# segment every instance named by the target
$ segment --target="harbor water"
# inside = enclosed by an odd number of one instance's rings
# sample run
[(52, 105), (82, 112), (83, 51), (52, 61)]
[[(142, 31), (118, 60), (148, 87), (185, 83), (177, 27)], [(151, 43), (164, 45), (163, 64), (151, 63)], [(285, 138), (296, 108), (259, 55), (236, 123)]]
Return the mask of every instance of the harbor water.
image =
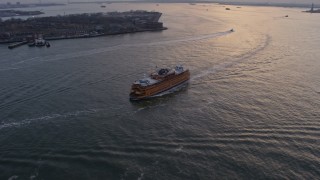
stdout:
[[(303, 9), (266, 7), (226, 6), (211, 4), (139, 4), (107, 4), (105, 9), (98, 4), (76, 4), (60, 7), (43, 7), (44, 15), (52, 15), (88, 12), (136, 10), (158, 11), (164, 13), (160, 19), (169, 30), (157, 32), (147, 32), (92, 38), (52, 41), (50, 49), (24, 46), (9, 50), (5, 44), (0, 46), (0, 179), (41, 179), (46, 180), (69, 179), (251, 179), (320, 179), (320, 55), (319, 14), (301, 13)], [(188, 67), (192, 75), (189, 84), (177, 92), (141, 102), (129, 102), (130, 84), (156, 67), (172, 67), (178, 64)]]

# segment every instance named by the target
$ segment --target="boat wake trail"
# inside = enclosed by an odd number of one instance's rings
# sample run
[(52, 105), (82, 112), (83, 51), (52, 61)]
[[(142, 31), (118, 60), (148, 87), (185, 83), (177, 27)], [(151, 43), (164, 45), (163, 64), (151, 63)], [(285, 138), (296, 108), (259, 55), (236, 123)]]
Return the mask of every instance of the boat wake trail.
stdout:
[(179, 39), (173, 40), (169, 40), (153, 42), (145, 43), (125, 44), (121, 44), (113, 46), (102, 48), (89, 50), (85, 51), (69, 53), (65, 54), (60, 54), (52, 56), (47, 56), (37, 57), (13, 63), (10, 65), (11, 67), (0, 69), (0, 72), (3, 71), (13, 70), (26, 68), (36, 64), (40, 62), (46, 62), (57, 61), (61, 60), (72, 59), (86, 56), (90, 56), (96, 54), (113, 51), (129, 48), (139, 47), (152, 46), (157, 46), (173, 44), (185, 42), (196, 41), (215, 38), (223, 36), (232, 33), (231, 31), (227, 31), (225, 32), (221, 32), (210, 34), (202, 35), (198, 36), (186, 37)]
[(32, 123), (38, 121), (43, 121), (50, 120), (58, 118), (68, 118), (78, 116), (80, 115), (91, 114), (95, 113), (99, 111), (98, 109), (93, 109), (89, 110), (85, 110), (72, 112), (64, 114), (53, 114), (41, 117), (35, 118), (26, 119), (16, 122), (12, 122), (4, 123), (0, 124), (0, 130), (4, 128), (17, 127), (18, 127)]
[(128, 111), (120, 114), (116, 112), (123, 111), (124, 111), (124, 107), (122, 106), (118, 106), (120, 107), (106, 108), (100, 108), (90, 109), (80, 110), (64, 113), (54, 113), (39, 117), (23, 119), (21, 120), (14, 119), (16, 120), (10, 120), (6, 122), (3, 121), (2, 124), (0, 121), (0, 130), (7, 128), (17, 128), (39, 123), (43, 123), (54, 122), (54, 120), (59, 119), (67, 119), (84, 116), (93, 116), (93, 115), (110, 111), (115, 113), (108, 113), (107, 117), (111, 118), (115, 118), (123, 115), (128, 116), (130, 116), (136, 113), (142, 109), (139, 109), (135, 111)]
[(227, 32), (222, 32), (211, 34), (199, 36), (186, 38), (174, 40), (162, 41), (158, 42), (144, 43), (138, 44), (138, 46), (142, 46), (159, 45), (164, 45), (177, 43), (193, 41), (197, 41), (201, 40), (210, 39), (223, 36), (231, 33), (231, 31), (225, 31)]
[(251, 57), (257, 54), (265, 49), (269, 44), (271, 40), (271, 37), (268, 35), (266, 35), (264, 42), (259, 46), (255, 48), (247, 53), (241, 55), (237, 57), (233, 58), (234, 60), (219, 64), (196, 75), (192, 77), (191, 76), (191, 81), (200, 78), (204, 77), (210, 74), (214, 74), (219, 72), (236, 65), (245, 61)]

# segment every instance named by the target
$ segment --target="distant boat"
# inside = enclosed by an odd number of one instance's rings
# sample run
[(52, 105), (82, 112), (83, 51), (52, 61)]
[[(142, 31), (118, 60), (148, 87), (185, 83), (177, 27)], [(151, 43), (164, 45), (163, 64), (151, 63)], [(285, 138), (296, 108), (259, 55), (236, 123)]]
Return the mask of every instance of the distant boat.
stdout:
[(35, 40), (28, 43), (28, 46), (31, 47), (37, 46), (38, 47), (47, 46), (45, 47), (50, 47), (50, 43), (42, 38), (39, 38), (35, 39)]
[(287, 14), (285, 17), (289, 17)]
[(225, 8), (225, 10), (230, 10), (230, 8)]
[(37, 38), (36, 40), (35, 38), (35, 46), (39, 47), (44, 46), (46, 45), (46, 41), (45, 40), (41, 38)]
[(233, 27), (231, 30), (230, 28), (230, 32), (234, 32), (234, 31)]
[(103, 8), (107, 7), (104, 5), (99, 6), (102, 8)]

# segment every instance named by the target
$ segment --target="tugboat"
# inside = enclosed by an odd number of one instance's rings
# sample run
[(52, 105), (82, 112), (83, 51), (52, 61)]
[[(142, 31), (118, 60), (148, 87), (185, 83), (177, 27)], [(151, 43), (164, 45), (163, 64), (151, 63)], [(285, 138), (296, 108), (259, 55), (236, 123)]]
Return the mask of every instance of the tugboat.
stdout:
[(35, 40), (35, 46), (39, 47), (44, 46), (46, 45), (46, 41), (44, 39), (40, 38), (36, 39)]
[(147, 99), (155, 97), (161, 93), (168, 91), (174, 88), (187, 82), (190, 78), (190, 73), (188, 69), (184, 69), (180, 64), (178, 67), (177, 65), (174, 69), (164, 68), (156, 69), (156, 71), (152, 73), (148, 76), (134, 82), (131, 87), (130, 98), (130, 100), (134, 101), (138, 100)]

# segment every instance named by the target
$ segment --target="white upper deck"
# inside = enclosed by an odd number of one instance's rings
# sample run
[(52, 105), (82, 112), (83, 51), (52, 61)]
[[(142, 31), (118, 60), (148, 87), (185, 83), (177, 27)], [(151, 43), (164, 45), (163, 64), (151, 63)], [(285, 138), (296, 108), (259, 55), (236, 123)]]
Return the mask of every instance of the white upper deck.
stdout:
[(134, 82), (134, 84), (140, 85), (143, 86), (147, 86), (155, 84), (161, 81), (152, 77), (158, 76), (160, 77), (164, 77), (171, 74), (176, 74), (176, 75), (181, 73), (184, 72), (184, 69), (182, 65), (178, 65), (173, 69), (164, 68), (156, 69), (156, 71), (152, 73), (147, 77), (145, 77)]

